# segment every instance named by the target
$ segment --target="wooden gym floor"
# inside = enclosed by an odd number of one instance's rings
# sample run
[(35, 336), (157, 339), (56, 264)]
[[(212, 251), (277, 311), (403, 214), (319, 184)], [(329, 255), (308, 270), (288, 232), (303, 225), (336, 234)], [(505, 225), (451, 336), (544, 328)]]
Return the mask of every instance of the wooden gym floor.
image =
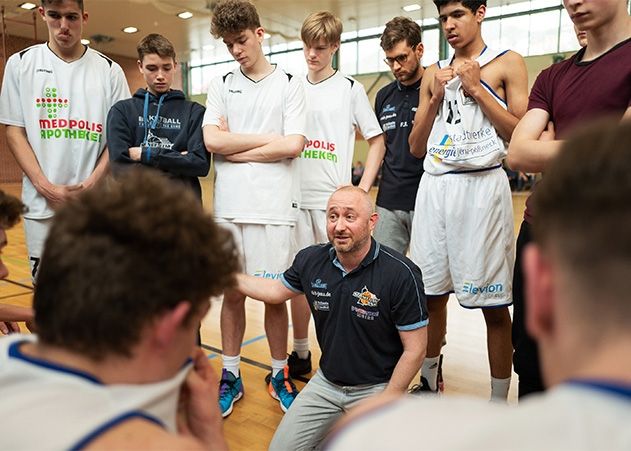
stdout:
[[(224, 428), (231, 450), (265, 450), (283, 414), (277, 402), (269, 396), (263, 379), (269, 371), (270, 358), (263, 326), (263, 303), (247, 300), (246, 305), (247, 325), (242, 350), (242, 363), (241, 368), (245, 391), (245, 397), (236, 404), (233, 412), (224, 422)], [(490, 382), (486, 349), (485, 328), (482, 314), (478, 311), (462, 309), (453, 297), (449, 302), (447, 344), (444, 349), (444, 362), (445, 396), (464, 395), (488, 399), (490, 395)], [(7, 232), (9, 244), (1, 256), (11, 272), (7, 281), (0, 281), (0, 302), (17, 305), (30, 306), (32, 299), (32, 285), (30, 279), (23, 229), (20, 224)], [(209, 313), (202, 323), (202, 343), (216, 372), (221, 372), (221, 343), (219, 325), (220, 299), (214, 299)], [(513, 193), (515, 235), (520, 225), (527, 193)], [(202, 181), (204, 203), (209, 209), (212, 204), (212, 181), (207, 178)], [(315, 333), (311, 322), (310, 339), (314, 366), (316, 366), (320, 355), (315, 338)], [(17, 184), (0, 184), (0, 188), (19, 197), (21, 187)], [(514, 374), (509, 399), (511, 403), (515, 403), (517, 378)], [(298, 388), (302, 388), (307, 379), (295, 381)], [(291, 348), (291, 328), (289, 344)], [(376, 192), (373, 188), (373, 199)]]

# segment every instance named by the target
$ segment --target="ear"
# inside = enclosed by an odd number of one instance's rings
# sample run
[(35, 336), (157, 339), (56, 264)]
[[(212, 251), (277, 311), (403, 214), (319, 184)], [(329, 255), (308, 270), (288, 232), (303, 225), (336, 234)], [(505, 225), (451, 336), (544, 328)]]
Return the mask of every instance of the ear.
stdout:
[(83, 25), (86, 25), (88, 21), (89, 16), (88, 12), (83, 12), (82, 17), (83, 21)]
[(548, 256), (535, 244), (530, 244), (525, 249), (523, 254), (522, 265), (524, 272), (525, 280), (524, 284), (525, 288), (526, 316), (525, 321), (528, 332), (539, 342), (543, 341), (554, 333), (556, 325), (555, 316), (555, 275), (553, 265)]
[(191, 309), (191, 305), (189, 301), (181, 301), (173, 308), (168, 310), (156, 319), (154, 329), (154, 340), (160, 348), (164, 348), (171, 345), (178, 331), (182, 326), (186, 319), (187, 315)]
[(485, 5), (481, 5), (476, 11), (475, 15), (477, 23), (481, 23), (485, 17), (486, 11), (486, 7)]
[(143, 73), (143, 64), (141, 60), (137, 60), (137, 65), (140, 72), (141, 73)]
[(418, 43), (416, 47), (415, 52), (416, 57), (419, 62), (421, 60), (424, 53), (424, 47), (422, 43)]
[(337, 52), (340, 47), (340, 42), (337, 42), (331, 45), (331, 46), (333, 50), (332, 52), (334, 55), (336, 51)]
[(45, 20), (45, 11), (43, 7), (41, 5), (39, 8), (38, 6), (38, 11), (43, 20)]
[(261, 45), (264, 39), (265, 31), (263, 27), (259, 27), (254, 30), (254, 35), (255, 33), (257, 40)]
[(372, 232), (374, 229), (379, 219), (379, 217), (378, 213), (374, 212), (373, 212), (370, 217), (369, 222), (370, 231)]

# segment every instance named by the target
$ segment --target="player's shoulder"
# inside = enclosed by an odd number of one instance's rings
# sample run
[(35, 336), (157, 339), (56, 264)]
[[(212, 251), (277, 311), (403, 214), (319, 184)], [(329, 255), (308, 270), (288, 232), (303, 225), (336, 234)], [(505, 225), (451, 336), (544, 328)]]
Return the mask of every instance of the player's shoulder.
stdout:
[(11, 55), (7, 60), (7, 65), (12, 64), (18, 64), (31, 58), (35, 58), (47, 49), (45, 48), (46, 44), (36, 44), (25, 48)]
[(122, 72), (122, 69), (118, 63), (111, 58), (97, 50), (87, 46), (86, 52), (84, 56), (90, 59), (92, 64), (100, 64), (106, 66), (112, 70), (116, 70), (120, 69)]
[(162, 427), (154, 422), (144, 418), (136, 416), (126, 420), (117, 424), (82, 446), (85, 449), (191, 449), (204, 449), (201, 443), (190, 437), (177, 436), (169, 433)]
[(497, 57), (499, 61), (506, 63), (523, 61), (524, 59), (522, 55), (515, 51), (508, 49), (506, 50), (500, 51)]

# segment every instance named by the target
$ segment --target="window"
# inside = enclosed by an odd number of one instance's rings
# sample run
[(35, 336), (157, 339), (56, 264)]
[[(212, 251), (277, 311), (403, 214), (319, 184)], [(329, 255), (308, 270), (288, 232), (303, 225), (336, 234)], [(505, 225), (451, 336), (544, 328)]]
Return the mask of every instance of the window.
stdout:
[(558, 39), (560, 15), (560, 11), (556, 11), (552, 11), (533, 14), (530, 17), (530, 23), (529, 42), (528, 55), (540, 55), (558, 52)]
[(424, 30), (422, 34), (422, 40), (424, 47), (424, 53), (422, 57), (421, 62), (423, 66), (427, 67), (434, 63), (438, 60), (439, 50), (439, 36), (441, 32), (439, 29), (432, 29), (428, 30)]

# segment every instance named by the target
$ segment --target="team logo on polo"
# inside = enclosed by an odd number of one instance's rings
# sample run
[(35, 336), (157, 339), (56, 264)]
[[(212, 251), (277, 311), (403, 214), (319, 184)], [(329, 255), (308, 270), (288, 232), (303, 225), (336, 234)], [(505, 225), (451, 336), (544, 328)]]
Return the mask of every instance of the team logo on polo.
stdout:
[(311, 284), (312, 288), (323, 289), (327, 290), (327, 283), (321, 281), (323, 280), (319, 279), (320, 278), (317, 279), (311, 282)]
[(47, 115), (48, 119), (53, 119), (58, 117), (58, 113), (64, 108), (68, 108), (70, 99), (58, 97), (57, 88), (53, 87), (46, 87), (43, 96), (35, 99), (36, 108), (41, 108)]
[(354, 298), (358, 298), (357, 304), (366, 307), (377, 307), (380, 300), (379, 298), (368, 290), (365, 285), (360, 292), (356, 291), (352, 294)]

